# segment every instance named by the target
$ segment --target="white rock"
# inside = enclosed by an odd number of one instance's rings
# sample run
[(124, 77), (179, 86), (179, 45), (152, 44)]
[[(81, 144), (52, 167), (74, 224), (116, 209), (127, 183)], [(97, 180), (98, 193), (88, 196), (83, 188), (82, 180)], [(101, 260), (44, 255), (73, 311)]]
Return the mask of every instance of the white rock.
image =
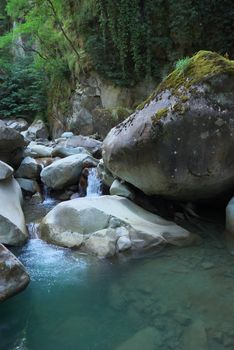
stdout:
[(124, 236), (120, 237), (117, 241), (117, 246), (119, 252), (124, 251), (130, 249), (132, 245), (131, 241), (127, 236)]
[(24, 215), (21, 207), (22, 199), (22, 195), (21, 190), (17, 182), (14, 178), (9, 178), (0, 182), (0, 231), (0, 243), (11, 245), (19, 245), (23, 244), (26, 240), (28, 236), (25, 223)]
[(116, 251), (116, 238), (115, 231), (111, 229), (103, 229), (92, 234), (85, 242), (85, 246), (87, 250), (91, 253), (96, 255), (101, 258), (111, 257), (111, 256), (115, 255)]
[(12, 167), (5, 163), (1, 161), (0, 162), (0, 180), (4, 180), (12, 176), (14, 172), (14, 169)]

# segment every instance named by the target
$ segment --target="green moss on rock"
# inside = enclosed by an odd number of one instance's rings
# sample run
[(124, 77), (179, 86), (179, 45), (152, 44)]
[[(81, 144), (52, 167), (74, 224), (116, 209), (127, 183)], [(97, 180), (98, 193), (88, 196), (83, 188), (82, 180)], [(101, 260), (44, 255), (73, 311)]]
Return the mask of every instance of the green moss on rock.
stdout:
[(168, 112), (168, 108), (162, 108), (158, 110), (152, 118), (152, 122), (153, 126), (157, 124), (162, 118), (166, 117), (166, 116)]
[(175, 90), (182, 86), (188, 89), (193, 85), (197, 84), (202, 81), (217, 75), (224, 74), (234, 75), (234, 62), (214, 52), (206, 51), (200, 51), (190, 59), (188, 64), (184, 70), (175, 69), (159, 86), (156, 93), (159, 93), (166, 89), (171, 90)]

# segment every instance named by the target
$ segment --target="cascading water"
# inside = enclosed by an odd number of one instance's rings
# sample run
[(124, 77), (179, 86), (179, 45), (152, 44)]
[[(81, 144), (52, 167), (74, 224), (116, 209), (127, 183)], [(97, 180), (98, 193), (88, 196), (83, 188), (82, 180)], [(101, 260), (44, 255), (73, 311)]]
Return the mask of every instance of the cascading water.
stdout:
[(86, 197), (94, 197), (101, 196), (101, 181), (98, 177), (96, 168), (90, 168), (89, 170), (88, 181), (87, 192)]

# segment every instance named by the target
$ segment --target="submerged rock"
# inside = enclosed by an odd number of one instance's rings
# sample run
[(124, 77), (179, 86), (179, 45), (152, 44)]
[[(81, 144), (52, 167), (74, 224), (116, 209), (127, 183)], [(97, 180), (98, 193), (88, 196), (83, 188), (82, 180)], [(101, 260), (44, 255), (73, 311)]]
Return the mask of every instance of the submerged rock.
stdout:
[(138, 188), (148, 195), (161, 195), (171, 198), (187, 200), (193, 200), (218, 196), (233, 188), (234, 174), (234, 141), (234, 62), (214, 53), (206, 51), (201, 51), (187, 61), (182, 69), (177, 69), (164, 80), (146, 102), (137, 108), (136, 112), (123, 122), (111, 130), (104, 141), (103, 148), (103, 158), (106, 166), (113, 174)]
[(22, 195), (20, 187), (16, 180), (12, 178), (5, 179), (7, 180), (0, 181), (0, 229), (0, 243), (16, 246), (24, 243), (28, 237), (27, 229), (26, 228), (24, 215), (21, 207), (22, 199)]
[(86, 154), (80, 153), (82, 154), (76, 154), (56, 161), (42, 170), (41, 174), (41, 178), (44, 183), (50, 188), (57, 189), (61, 189), (70, 185), (77, 184), (83, 168), (88, 167), (94, 167), (99, 163), (96, 159)]
[(1, 302), (14, 295), (26, 288), (30, 280), (29, 276), (26, 271), (24, 267), (16, 257), (7, 249), (0, 243), (0, 302)]
[[(148, 327), (139, 331), (135, 334), (134, 334), (132, 338), (129, 339), (125, 342), (116, 348), (116, 350), (154, 350), (155, 348), (155, 342), (156, 338), (158, 335), (158, 333), (156, 329), (152, 327)], [(156, 345), (160, 345), (162, 344), (158, 344)]]
[[(70, 240), (68, 244), (64, 238), (64, 233), (68, 234), (70, 232), (73, 240), (75, 234), (82, 234), (84, 239), (83, 244), (84, 249), (99, 256), (111, 256), (120, 251), (127, 249), (126, 244), (126, 240), (118, 243), (117, 242), (120, 237), (125, 237), (129, 239), (131, 244), (132, 249), (139, 249), (152, 247), (169, 243), (180, 246), (191, 244), (197, 237), (174, 223), (170, 222), (139, 207), (127, 199), (116, 196), (103, 196), (99, 197), (83, 198), (76, 199), (61, 203), (54, 208), (43, 220), (41, 226), (41, 235), (43, 239), (49, 242), (64, 246), (71, 247)], [(78, 246), (75, 242), (73, 246)], [(78, 240), (80, 243), (80, 235)]]

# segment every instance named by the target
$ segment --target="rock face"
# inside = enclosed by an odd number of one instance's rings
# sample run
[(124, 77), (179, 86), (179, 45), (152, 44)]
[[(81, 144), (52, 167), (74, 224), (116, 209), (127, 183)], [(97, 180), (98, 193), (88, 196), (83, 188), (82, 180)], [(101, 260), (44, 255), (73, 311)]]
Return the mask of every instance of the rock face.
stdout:
[(210, 198), (220, 195), (233, 188), (234, 180), (234, 132), (234, 62), (211, 52), (201, 51), (185, 63), (183, 68), (177, 69), (162, 82), (154, 94), (127, 119), (116, 127), (112, 129), (104, 141), (103, 150), (103, 158), (106, 166), (113, 174), (137, 187), (149, 195), (161, 195), (171, 198), (190, 200), (205, 198)]
[(12, 178), (8, 178), (8, 179), (0, 181), (0, 237), (0, 242), (7, 245), (11, 245), (15, 246), (23, 244), (26, 240), (28, 236), (27, 230), (26, 229), (24, 215), (21, 206), (22, 199), (22, 195), (21, 190), (16, 180)]
[(0, 127), (0, 160), (1, 160), (14, 167), (18, 167), (21, 161), (22, 157), (23, 149), (25, 145), (25, 142), (23, 137), (20, 133), (13, 129), (9, 127), (5, 126), (5, 124), (1, 122)]
[(10, 297), (18, 293), (27, 287), (30, 280), (29, 276), (25, 270), (24, 267), (16, 257), (0, 243), (0, 302), (1, 302)]
[(127, 199), (116, 196), (101, 196), (103, 197), (82, 198), (76, 199), (61, 203), (54, 208), (43, 220), (41, 226), (41, 234), (42, 238), (49, 242), (64, 246), (73, 247), (81, 246), (81, 236), (83, 236), (83, 241), (82, 245), (85, 250), (101, 257), (111, 256), (118, 252), (129, 248), (138, 249), (152, 247), (168, 243), (181, 246), (189, 244), (194, 241), (195, 236), (172, 222), (163, 219), (142, 209)]
[(64, 187), (78, 183), (78, 179), (84, 167), (89, 167), (96, 166), (98, 162), (92, 157), (86, 154), (76, 154), (56, 161), (47, 167), (42, 170), (41, 174), (41, 178), (44, 183), (49, 187), (55, 189), (61, 189)]

